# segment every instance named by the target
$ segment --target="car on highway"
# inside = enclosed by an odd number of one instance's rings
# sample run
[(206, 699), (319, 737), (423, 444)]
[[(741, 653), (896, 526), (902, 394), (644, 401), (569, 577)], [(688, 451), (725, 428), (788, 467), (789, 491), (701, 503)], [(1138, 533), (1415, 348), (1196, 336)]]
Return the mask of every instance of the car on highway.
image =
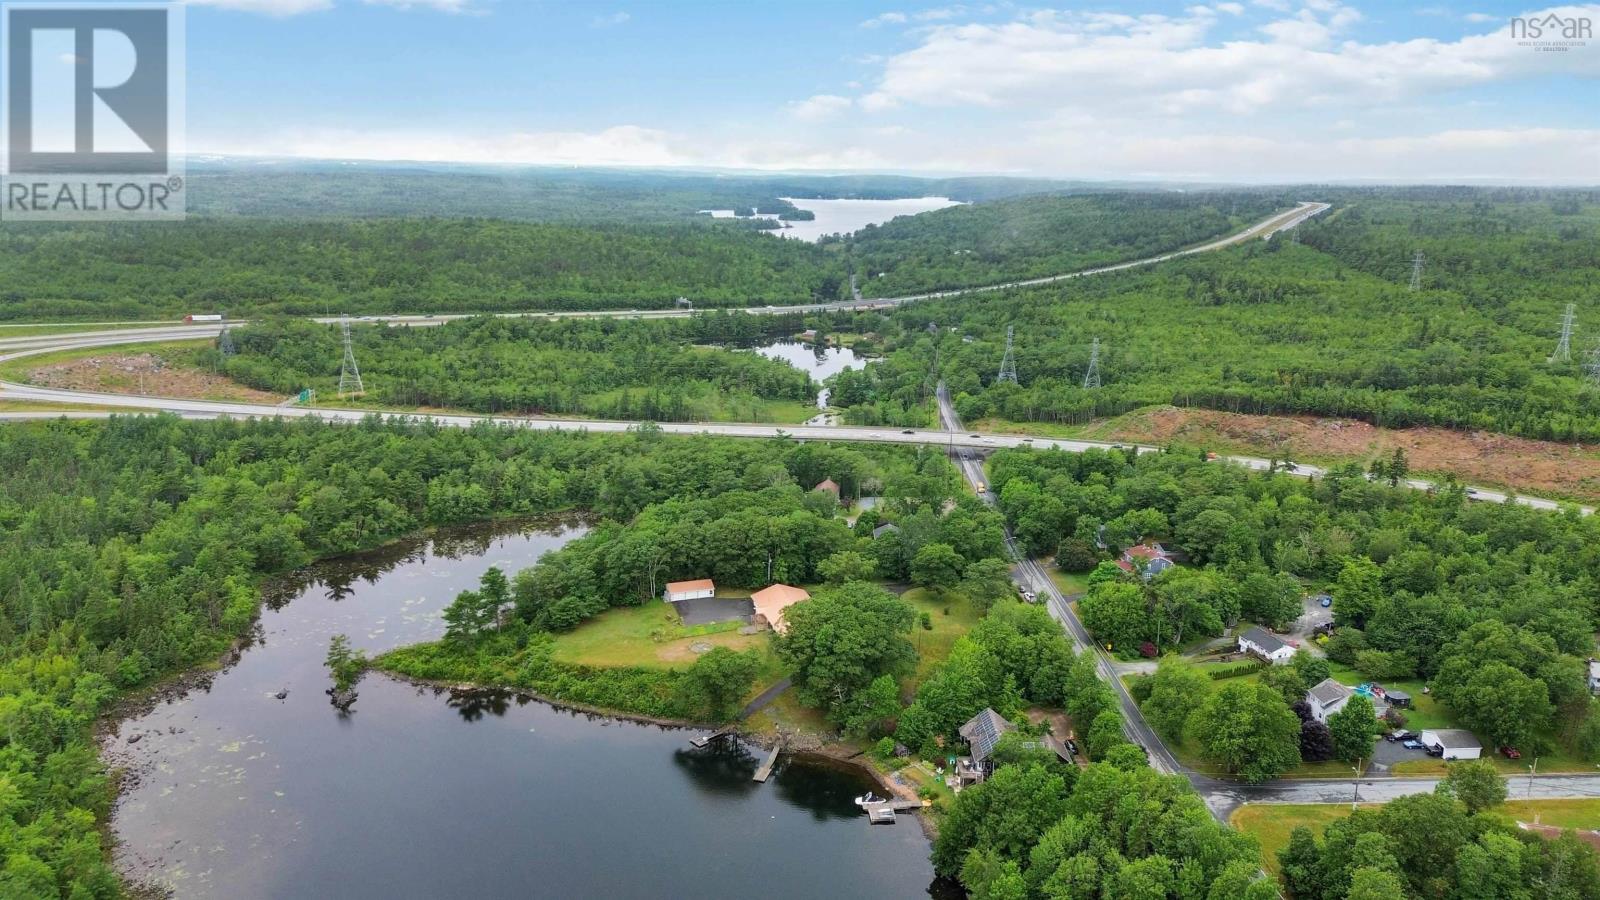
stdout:
[(981, 435), (977, 433), (973, 433), (968, 436), (971, 438), (976, 439), (981, 437)]
[(911, 429), (906, 429), (901, 432), (904, 435), (914, 435), (915, 431)]
[(1479, 492), (1476, 489), (1468, 487), (1465, 490), (1466, 495), (1471, 496), (1477, 496)]

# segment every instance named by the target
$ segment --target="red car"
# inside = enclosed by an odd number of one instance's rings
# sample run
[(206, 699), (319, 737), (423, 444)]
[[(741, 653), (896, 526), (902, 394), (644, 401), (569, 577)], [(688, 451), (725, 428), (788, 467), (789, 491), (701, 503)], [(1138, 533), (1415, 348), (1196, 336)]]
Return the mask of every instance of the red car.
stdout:
[(1499, 752), (1507, 758), (1510, 759), (1520, 759), (1521, 755), (1520, 751), (1515, 748), (1506, 746), (1499, 747)]

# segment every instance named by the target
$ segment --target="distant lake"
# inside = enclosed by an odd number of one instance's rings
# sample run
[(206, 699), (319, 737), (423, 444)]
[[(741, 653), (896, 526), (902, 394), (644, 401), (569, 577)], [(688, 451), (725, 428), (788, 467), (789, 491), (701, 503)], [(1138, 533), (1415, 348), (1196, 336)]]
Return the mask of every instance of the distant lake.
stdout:
[[(786, 223), (792, 227), (775, 230), (771, 233), (785, 237), (815, 242), (824, 235), (852, 233), (872, 224), (881, 224), (899, 216), (912, 215), (958, 205), (959, 201), (941, 197), (925, 197), (891, 200), (782, 198), (799, 208), (813, 212), (817, 218), (811, 221), (797, 221)], [(733, 210), (702, 210), (716, 218), (728, 218), (733, 216)], [(763, 215), (759, 218), (777, 219), (777, 215)]]
[(933, 880), (927, 841), (913, 816), (889, 826), (869, 826), (852, 798), (877, 786), (858, 770), (783, 756), (770, 782), (754, 783), (755, 751), (735, 741), (693, 751), (686, 732), (568, 712), (512, 693), (424, 689), (371, 672), (360, 683), (353, 715), (343, 716), (328, 704), (323, 658), (330, 634), (347, 633), (356, 647), (373, 652), (441, 636), (441, 608), (492, 564), (513, 573), (585, 532), (577, 522), (458, 529), (319, 564), (269, 590), (258, 636), (236, 661), (124, 723), (104, 749), (106, 760), (131, 772), (113, 817), (118, 865), (129, 877), (167, 889), (177, 898), (609, 898), (925, 898)]

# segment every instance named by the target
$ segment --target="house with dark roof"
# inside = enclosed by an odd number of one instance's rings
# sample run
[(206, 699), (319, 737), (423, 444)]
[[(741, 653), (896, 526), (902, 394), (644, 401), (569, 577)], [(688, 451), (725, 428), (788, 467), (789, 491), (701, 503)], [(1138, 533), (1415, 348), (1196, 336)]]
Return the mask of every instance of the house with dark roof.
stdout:
[(885, 523), (879, 525), (872, 530), (872, 537), (876, 539), (888, 533), (897, 533), (901, 530), (894, 523)]
[(1271, 664), (1280, 664), (1288, 662), (1294, 655), (1295, 649), (1262, 628), (1254, 626), (1238, 634), (1238, 652), (1254, 655)]
[(1317, 721), (1326, 723), (1329, 717), (1343, 709), (1355, 693), (1351, 688), (1328, 677), (1306, 692), (1306, 701), (1310, 707), (1312, 717)]
[(957, 772), (961, 784), (981, 782), (993, 773), (993, 752), (1003, 734), (1016, 730), (1015, 726), (991, 708), (985, 708), (957, 730), (959, 734), (969, 745), (969, 756), (958, 759)]
[(1145, 543), (1125, 549), (1117, 563), (1123, 570), (1131, 573), (1138, 572), (1144, 580), (1148, 580), (1172, 568), (1175, 564), (1167, 550), (1157, 543)]

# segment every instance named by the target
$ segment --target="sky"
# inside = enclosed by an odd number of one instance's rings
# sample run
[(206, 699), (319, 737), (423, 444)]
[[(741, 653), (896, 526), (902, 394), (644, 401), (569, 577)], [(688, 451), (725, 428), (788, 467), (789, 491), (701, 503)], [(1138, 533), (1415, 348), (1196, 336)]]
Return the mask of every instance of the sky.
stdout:
[[(1004, 3), (925, 6), (878, 2), (684, 2), (492, 0), (188, 0), (187, 143), (191, 153), (493, 163), (1050, 176), (1070, 178), (1257, 182), (1352, 181), (1600, 184), (1600, 4), (1548, 6), (1492, 2), (1430, 3), (1249, 0), (1201, 4), (1148, 0), (1039, 6)], [(1527, 45), (1510, 34), (1510, 19), (1553, 15), (1590, 22), (1584, 45), (1558, 50)]]

